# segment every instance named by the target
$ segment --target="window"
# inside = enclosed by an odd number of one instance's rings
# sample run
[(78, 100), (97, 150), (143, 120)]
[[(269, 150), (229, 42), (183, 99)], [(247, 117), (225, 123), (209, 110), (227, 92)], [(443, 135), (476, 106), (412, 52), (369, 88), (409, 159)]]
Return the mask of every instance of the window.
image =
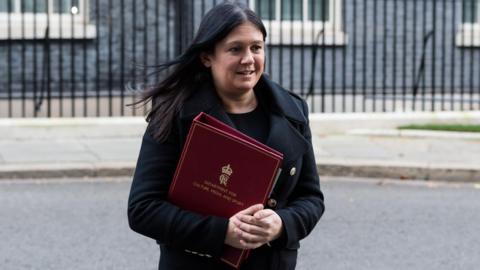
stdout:
[[(342, 45), (346, 43), (346, 35), (342, 32), (341, 7), (341, 0), (255, 0), (251, 2), (251, 6), (261, 17), (269, 31), (270, 38), (266, 41), (272, 44), (322, 44), (323, 41), (328, 45)], [(323, 32), (324, 37), (317, 39), (317, 34)]]
[(49, 26), (49, 37), (54, 39), (63, 38), (67, 39), (74, 38), (95, 38), (95, 27), (88, 23), (87, 9), (88, 11), (87, 0), (2, 0), (0, 3), (0, 39), (23, 39), (44, 38), (46, 33), (47, 26)]
[[(330, 0), (310, 0), (306, 1), (302, 0), (283, 0), (279, 1), (275, 0), (256, 0), (255, 7), (256, 12), (260, 15), (263, 20), (270, 20), (303, 21), (304, 19), (308, 21), (328, 21), (330, 16), (329, 12), (329, 4)], [(302, 7), (306, 6), (306, 8)]]
[(480, 0), (462, 0), (462, 24), (456, 36), (456, 42), (457, 46), (471, 47), (476, 46), (480, 46)]
[(464, 23), (471, 23), (469, 24), (478, 23), (479, 21), (479, 17), (478, 19), (480, 6), (478, 0), (463, 0), (462, 17), (463, 24)]

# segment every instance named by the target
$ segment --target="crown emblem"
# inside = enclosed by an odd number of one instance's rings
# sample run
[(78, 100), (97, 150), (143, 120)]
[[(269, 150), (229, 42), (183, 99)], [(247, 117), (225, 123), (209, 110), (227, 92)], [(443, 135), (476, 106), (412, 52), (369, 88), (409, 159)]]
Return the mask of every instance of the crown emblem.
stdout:
[(233, 171), (229, 164), (227, 165), (222, 167), (222, 173), (219, 178), (220, 184), (227, 186), (229, 178), (233, 173)]
[(227, 174), (225, 175), (231, 176), (233, 172), (233, 171), (230, 166), (230, 164), (226, 165), (228, 166), (223, 166), (222, 169), (222, 174)]

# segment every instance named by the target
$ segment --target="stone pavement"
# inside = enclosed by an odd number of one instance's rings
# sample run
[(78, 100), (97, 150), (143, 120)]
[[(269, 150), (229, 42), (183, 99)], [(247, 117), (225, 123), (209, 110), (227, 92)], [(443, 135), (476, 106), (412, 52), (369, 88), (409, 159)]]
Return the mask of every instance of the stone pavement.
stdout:
[[(480, 182), (480, 134), (461, 133), (397, 131), (391, 128), (392, 121), (383, 119), (384, 125), (378, 125), (378, 119), (368, 117), (362, 121), (348, 118), (329, 120), (322, 115), (311, 115), (311, 123), (315, 153), (320, 175), (371, 177), (377, 177), (399, 179), (417, 179), (443, 181)], [(143, 133), (146, 125), (143, 118), (120, 118), (52, 119), (0, 119), (0, 179), (23, 178), (130, 176), (133, 172)], [(338, 124), (342, 125), (342, 121), (346, 121), (349, 128), (338, 128)]]

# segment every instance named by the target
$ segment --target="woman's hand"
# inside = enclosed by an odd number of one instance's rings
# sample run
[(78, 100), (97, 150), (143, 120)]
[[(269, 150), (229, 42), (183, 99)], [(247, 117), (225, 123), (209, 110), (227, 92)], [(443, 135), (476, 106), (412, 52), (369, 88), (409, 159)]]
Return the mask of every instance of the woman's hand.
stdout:
[(266, 243), (270, 242), (280, 237), (281, 234), (283, 229), (283, 223), (279, 215), (274, 211), (270, 209), (262, 209), (264, 210), (257, 211), (254, 215), (254, 216), (264, 229), (267, 234), (267, 239)]
[(283, 226), (281, 218), (273, 210), (267, 209), (263, 209), (263, 205), (257, 204), (259, 205), (254, 205), (236, 214), (230, 218), (229, 223), (226, 240), (225, 243), (237, 248), (250, 249), (254, 249), (278, 238), (282, 231)]
[(236, 224), (243, 224), (240, 220), (246, 217), (253, 217), (254, 214), (264, 208), (262, 204), (257, 204), (250, 207), (239, 212), (230, 218), (229, 220), (227, 232), (225, 240), (225, 244), (229, 245), (236, 248), (243, 249), (253, 249), (259, 247), (258, 243), (252, 243), (250, 244), (246, 242), (244, 238), (248, 237), (252, 239), (257, 239), (255, 235), (251, 234), (247, 234), (243, 233), (241, 229)]

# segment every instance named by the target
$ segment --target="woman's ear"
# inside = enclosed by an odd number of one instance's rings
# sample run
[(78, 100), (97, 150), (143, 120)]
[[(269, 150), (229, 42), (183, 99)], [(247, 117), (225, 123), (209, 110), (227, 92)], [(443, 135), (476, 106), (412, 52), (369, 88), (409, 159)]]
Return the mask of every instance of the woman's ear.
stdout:
[(205, 52), (201, 52), (203, 53), (200, 53), (200, 59), (203, 64), (205, 67), (210, 68), (211, 66), (211, 64), (210, 55)]

